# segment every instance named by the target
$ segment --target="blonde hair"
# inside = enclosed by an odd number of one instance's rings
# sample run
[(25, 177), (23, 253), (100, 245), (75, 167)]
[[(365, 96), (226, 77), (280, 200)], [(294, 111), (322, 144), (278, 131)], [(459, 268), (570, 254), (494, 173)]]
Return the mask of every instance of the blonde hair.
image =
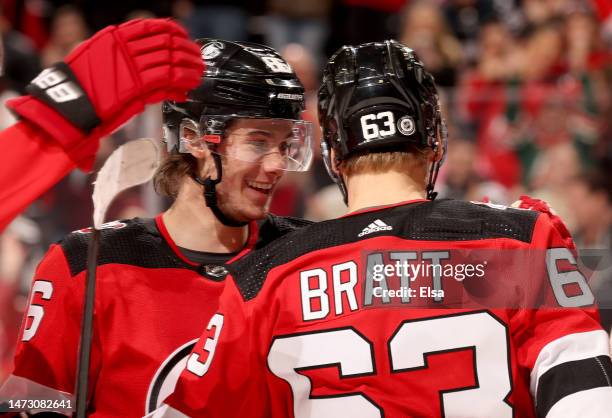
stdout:
[(398, 151), (390, 151), (369, 153), (357, 154), (350, 157), (346, 160), (341, 162), (339, 167), (344, 175), (349, 176), (366, 172), (371, 173), (382, 173), (390, 171), (395, 171), (408, 173), (412, 173), (416, 170), (425, 170), (427, 166), (429, 149), (425, 148), (410, 147), (409, 149)]

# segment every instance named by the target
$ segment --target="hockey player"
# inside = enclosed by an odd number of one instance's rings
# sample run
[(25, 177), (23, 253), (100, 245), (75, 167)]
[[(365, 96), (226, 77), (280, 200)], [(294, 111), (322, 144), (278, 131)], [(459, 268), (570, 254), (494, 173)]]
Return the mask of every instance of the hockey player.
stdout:
[[(163, 108), (165, 138), (169, 152), (155, 178), (158, 190), (176, 199), (170, 209), (154, 219), (136, 219), (112, 222), (106, 225), (102, 233), (94, 317), (94, 336), (90, 374), (89, 412), (92, 417), (137, 417), (155, 409), (171, 390), (186, 358), (216, 307), (223, 284), (218, 278), (223, 271), (209, 266), (229, 262), (306, 222), (271, 216), (259, 226), (255, 220), (265, 217), (274, 188), (286, 170), (301, 171), (308, 169), (311, 158), (311, 124), (299, 119), (304, 107), (303, 87), (287, 64), (275, 50), (261, 45), (215, 40), (198, 40), (206, 67), (200, 86), (190, 92), (186, 103), (165, 102)], [(51, 248), (40, 265), (33, 280), (30, 301), (16, 353), (15, 370), (0, 395), (0, 400), (23, 399), (23, 386), (31, 399), (64, 399), (61, 409), (66, 412), (74, 384), (82, 305), (88, 229), (72, 233)]]
[[(600, 328), (592, 309), (593, 298), (561, 236), (546, 213), (450, 200), (433, 200), (435, 179), (447, 141), (433, 79), (410, 49), (394, 41), (341, 48), (328, 62), (319, 94), (319, 118), (324, 131), (323, 154), (331, 175), (348, 201), (349, 214), (342, 218), (315, 224), (294, 232), (232, 264), (218, 309), (190, 357), (174, 392), (153, 417), (354, 417), (490, 417), (594, 418), (608, 416), (612, 410), (612, 370), (606, 333)], [(481, 268), (485, 274), (478, 283), (464, 277), (469, 268), (455, 260), (481, 261), (480, 266), (471, 264), (473, 274)], [(394, 260), (413, 268), (409, 274), (396, 270)], [(450, 275), (440, 273), (451, 266)]]
[(117, 27), (111, 25), (83, 43), (67, 57), (65, 61), (45, 70), (31, 82), (27, 89), (30, 95), (17, 98), (8, 103), (8, 107), (20, 118), (19, 122), (0, 133), (0, 180), (3, 184), (0, 188), (0, 231), (29, 204), (75, 167), (90, 171), (101, 138), (109, 134), (133, 116), (142, 111), (145, 105), (168, 99), (180, 101), (186, 99), (186, 92), (198, 84), (202, 71), (199, 47), (189, 40), (184, 29), (170, 20), (156, 19), (132, 20)]

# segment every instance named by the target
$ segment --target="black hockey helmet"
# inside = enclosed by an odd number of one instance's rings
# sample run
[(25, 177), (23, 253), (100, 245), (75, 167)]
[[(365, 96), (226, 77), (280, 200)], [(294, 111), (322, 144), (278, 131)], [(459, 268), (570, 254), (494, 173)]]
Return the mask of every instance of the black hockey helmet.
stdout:
[[(199, 123), (205, 122), (202, 128), (206, 134), (221, 135), (227, 118), (243, 117), (299, 120), (301, 112), (305, 109), (304, 89), (301, 83), (289, 65), (275, 49), (266, 46), (247, 42), (236, 42), (205, 38), (196, 40), (200, 47), (205, 66), (201, 85), (190, 91), (186, 102), (165, 101), (162, 108), (164, 127), (164, 138), (169, 151), (180, 149), (180, 122), (186, 118)], [(202, 116), (219, 116), (216, 118), (206, 118), (202, 120)]]
[[(342, 179), (331, 170), (330, 149), (334, 150), (338, 162), (358, 153), (400, 150), (408, 145), (432, 149), (436, 152), (442, 147), (443, 156), (446, 149), (446, 130), (444, 121), (441, 115), (439, 102), (433, 76), (427, 72), (412, 50), (396, 41), (388, 40), (384, 42), (368, 43), (356, 46), (344, 46), (335, 53), (326, 65), (318, 102), (319, 120), (323, 131), (322, 152), (329, 174), (339, 186), (346, 200), (346, 189)], [(431, 165), (427, 191), (430, 198), (434, 198), (433, 188), (443, 158)]]
[(217, 170), (217, 179), (193, 177), (195, 181), (203, 185), (206, 203), (222, 223), (231, 226), (239, 226), (245, 224), (233, 220), (222, 213), (217, 206), (215, 187), (222, 179), (222, 167), (218, 144), (222, 141), (228, 122), (238, 118), (278, 119), (284, 123), (292, 121), (291, 153), (288, 157), (288, 171), (303, 171), (308, 169), (312, 156), (312, 124), (301, 120), (301, 112), (305, 109), (304, 88), (288, 63), (273, 48), (249, 42), (237, 42), (214, 39), (198, 39), (205, 68), (200, 85), (189, 92), (187, 102), (165, 101), (162, 106), (164, 139), (169, 152), (189, 152), (187, 146), (188, 140), (183, 137), (183, 129), (187, 127), (198, 135), (198, 140), (203, 140), (211, 151)]

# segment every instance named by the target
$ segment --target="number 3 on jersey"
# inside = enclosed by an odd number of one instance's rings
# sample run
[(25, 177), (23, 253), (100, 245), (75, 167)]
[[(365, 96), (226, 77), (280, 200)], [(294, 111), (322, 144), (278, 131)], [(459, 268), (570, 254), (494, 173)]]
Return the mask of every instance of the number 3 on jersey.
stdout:
[[(427, 366), (426, 357), (434, 353), (470, 348), (474, 350), (476, 387), (443, 393), (441, 397), (442, 416), (469, 416), (475, 418), (511, 418), (513, 414), (512, 407), (504, 401), (511, 390), (511, 378), (509, 374), (509, 360), (507, 327), (489, 312), (473, 312), (418, 320), (404, 321), (390, 337), (387, 345), (392, 373), (407, 373)], [(338, 366), (341, 378), (375, 375), (373, 344), (353, 327), (276, 337), (272, 345), (268, 357), (268, 365), (272, 373), (289, 383), (293, 393), (295, 418), (309, 417), (330, 418), (342, 416), (357, 418), (379, 418), (384, 416), (383, 408), (364, 394), (339, 394), (335, 396), (315, 397), (311, 395), (312, 384), (309, 378), (297, 371), (310, 368)], [(463, 329), (457, 334), (456, 329)]]
[[(224, 319), (223, 315), (217, 313), (212, 317), (206, 329), (209, 333), (214, 329), (212, 338), (208, 337), (205, 341), (202, 354), (194, 352), (190, 355), (187, 364), (187, 370), (195, 374), (200, 377), (207, 373), (213, 359), (218, 341), (223, 325)], [(202, 361), (201, 357), (206, 358)]]

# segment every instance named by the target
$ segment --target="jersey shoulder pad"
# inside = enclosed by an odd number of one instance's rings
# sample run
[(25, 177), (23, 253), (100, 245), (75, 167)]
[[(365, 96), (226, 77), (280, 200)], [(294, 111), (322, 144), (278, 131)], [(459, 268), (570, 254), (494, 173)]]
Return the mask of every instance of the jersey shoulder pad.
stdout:
[[(163, 259), (169, 257), (160, 251), (162, 239), (156, 231), (148, 226), (153, 224), (153, 220), (149, 219), (134, 218), (132, 219), (115, 221), (104, 224), (101, 231), (100, 247), (98, 265), (113, 263), (127, 264), (148, 267), (162, 267), (169, 263)], [(68, 262), (73, 277), (86, 269), (88, 245), (92, 235), (92, 228), (85, 228), (69, 234), (58, 243), (62, 248)]]
[(269, 213), (265, 220), (259, 225), (259, 238), (255, 248), (258, 249), (287, 234), (296, 230), (312, 224), (312, 221), (294, 217), (277, 216)]
[(228, 270), (232, 275), (242, 296), (246, 300), (253, 299), (259, 292), (268, 272), (274, 267), (284, 264), (306, 253), (336, 245), (339, 241), (345, 242), (347, 237), (329, 232), (337, 230), (334, 228), (330, 228), (329, 221), (315, 223), (307, 221), (302, 227), (285, 230), (283, 235), (236, 261), (226, 266)]
[(480, 240), (490, 238), (507, 238), (523, 241), (527, 243), (531, 241), (538, 213), (510, 208), (497, 208), (475, 204), (468, 202), (447, 199), (437, 201), (408, 205), (310, 224), (297, 228), (228, 266), (244, 299), (249, 301), (258, 294), (269, 271), (274, 267), (285, 264), (307, 253), (366, 239), (372, 236), (363, 232), (369, 225), (378, 221), (385, 222), (387, 234), (410, 240), (453, 241)]
[[(426, 239), (443, 241), (460, 240), (472, 240), (498, 238), (513, 239), (527, 243), (531, 242), (538, 214), (532, 211), (517, 209), (502, 205), (480, 202), (470, 202), (451, 199), (440, 199), (414, 208), (414, 214), (416, 218), (413, 223), (415, 229), (421, 230), (419, 239)], [(423, 217), (419, 216), (421, 211)]]

